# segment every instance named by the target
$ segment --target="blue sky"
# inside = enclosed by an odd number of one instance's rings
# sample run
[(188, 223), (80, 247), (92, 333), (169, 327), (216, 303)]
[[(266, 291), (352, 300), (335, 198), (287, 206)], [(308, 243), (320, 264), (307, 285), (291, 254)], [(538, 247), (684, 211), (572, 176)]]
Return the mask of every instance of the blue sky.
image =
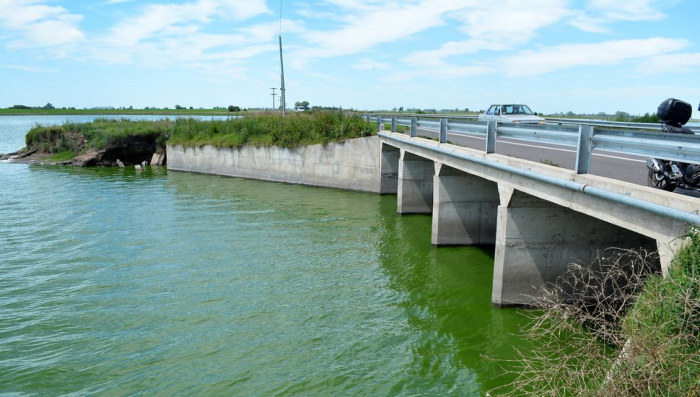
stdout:
[(503, 0), (496, 2), (480, 0), (415, 0), (393, 1), (359, 0), (280, 1), (248, 0), (132, 1), (0, 0), (0, 108), (18, 104), (86, 107), (105, 106), (211, 107), (215, 106), (272, 107), (271, 87), (280, 87), (278, 40), (281, 25), (288, 105), (305, 100), (315, 105), (362, 109), (391, 109), (395, 107), (482, 109), (495, 102), (521, 102), (540, 112), (614, 112), (619, 110), (635, 113), (653, 112), (661, 101), (671, 96), (691, 102), (696, 110), (700, 95), (700, 2), (696, 0), (528, 0)]

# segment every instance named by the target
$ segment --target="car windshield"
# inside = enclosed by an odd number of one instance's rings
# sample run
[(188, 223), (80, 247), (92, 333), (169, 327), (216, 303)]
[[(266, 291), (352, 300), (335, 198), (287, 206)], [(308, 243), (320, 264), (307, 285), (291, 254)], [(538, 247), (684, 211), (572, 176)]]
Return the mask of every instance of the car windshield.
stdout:
[(527, 105), (503, 105), (502, 108), (502, 114), (514, 115), (515, 114), (530, 115), (534, 114), (533, 113)]

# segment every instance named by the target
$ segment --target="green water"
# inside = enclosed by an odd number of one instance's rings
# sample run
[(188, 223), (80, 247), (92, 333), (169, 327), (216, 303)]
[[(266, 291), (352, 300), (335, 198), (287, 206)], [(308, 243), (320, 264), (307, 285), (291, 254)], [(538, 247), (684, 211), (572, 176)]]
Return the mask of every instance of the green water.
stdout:
[(395, 197), (166, 171), (156, 168), (139, 173), (133, 170), (36, 166), (0, 163), (0, 392), (33, 395), (87, 394), (112, 395), (379, 395), (483, 395), (488, 389), (509, 382), (496, 359), (509, 359), (520, 342), (514, 335), (526, 320), (519, 311), (494, 309), (490, 303), (493, 250), (470, 247), (438, 248), (430, 246), (430, 216), (397, 216)]

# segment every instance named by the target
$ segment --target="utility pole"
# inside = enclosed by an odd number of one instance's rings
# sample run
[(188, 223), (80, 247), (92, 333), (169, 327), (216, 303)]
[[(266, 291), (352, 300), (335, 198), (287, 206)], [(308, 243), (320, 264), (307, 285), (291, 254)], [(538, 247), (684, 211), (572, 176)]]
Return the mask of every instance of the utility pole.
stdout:
[(273, 103), (272, 109), (274, 110), (275, 108), (275, 97), (277, 94), (275, 93), (276, 87), (274, 87), (270, 89), (272, 90), (272, 91)]
[(283, 62), (282, 45), (282, 41), (281, 32), (279, 38), (280, 53), (281, 75), (281, 98), (282, 114), (284, 118), (286, 115), (286, 107), (285, 90), (284, 73)]

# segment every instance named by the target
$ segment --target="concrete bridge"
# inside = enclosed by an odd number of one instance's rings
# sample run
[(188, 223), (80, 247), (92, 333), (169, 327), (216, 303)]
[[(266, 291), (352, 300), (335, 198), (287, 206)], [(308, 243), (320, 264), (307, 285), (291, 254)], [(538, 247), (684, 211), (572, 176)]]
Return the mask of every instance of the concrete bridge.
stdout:
[(495, 245), (495, 256), (492, 303), (499, 306), (528, 304), (549, 283), (561, 276), (572, 261), (592, 262), (599, 251), (610, 247), (625, 248), (640, 248), (659, 252), (658, 268), (667, 273), (673, 253), (683, 241), (682, 237), (694, 225), (700, 224), (700, 200), (615, 180), (510, 157), (390, 132), (381, 132), (381, 188), (381, 194), (397, 194), (399, 214), (432, 214), (432, 245)]

